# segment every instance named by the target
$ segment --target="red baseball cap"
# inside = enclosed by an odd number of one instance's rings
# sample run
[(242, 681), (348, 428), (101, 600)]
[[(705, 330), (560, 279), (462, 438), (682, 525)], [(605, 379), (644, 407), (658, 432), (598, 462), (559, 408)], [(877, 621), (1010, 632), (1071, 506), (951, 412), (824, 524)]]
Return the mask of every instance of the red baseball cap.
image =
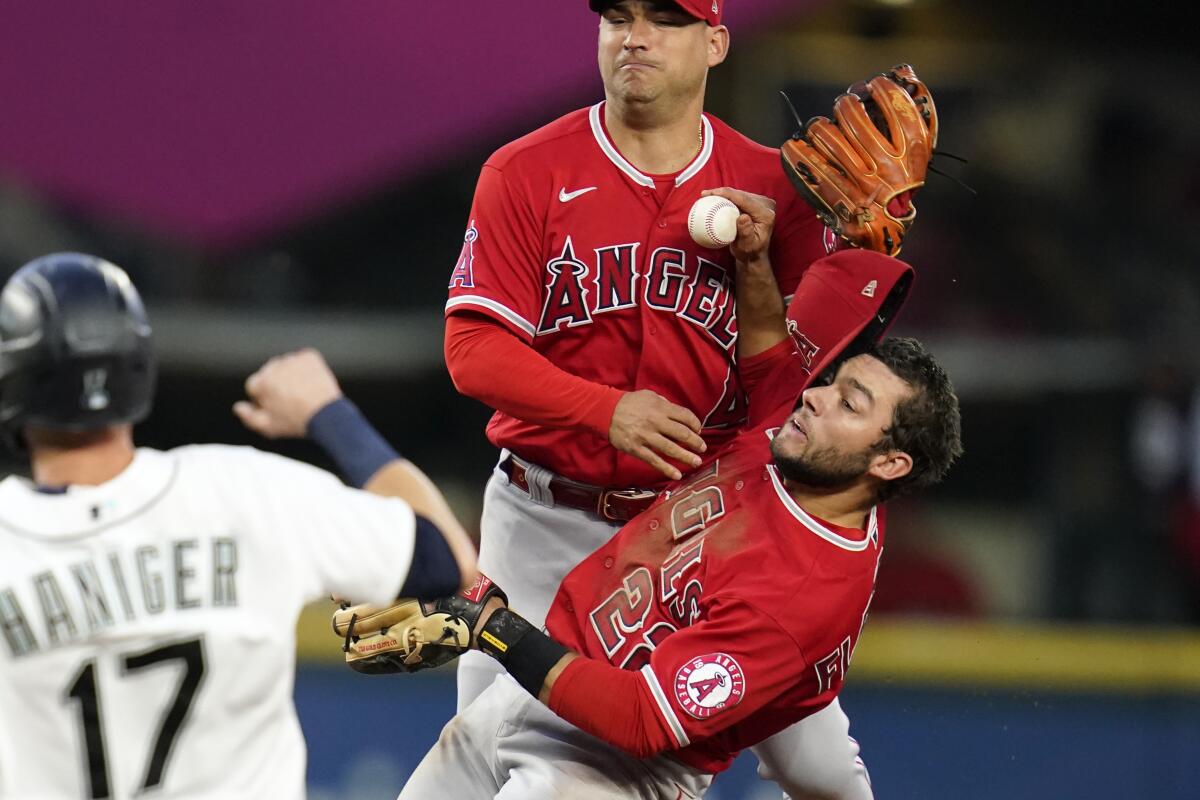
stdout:
[(815, 377), (837, 360), (858, 354), (880, 338), (893, 321), (908, 294), (913, 278), (913, 267), (897, 259), (871, 250), (846, 248), (816, 261), (806, 270), (787, 309), (788, 331), (809, 372)]
[[(724, 0), (672, 0), (686, 12), (714, 27), (721, 24), (721, 18), (724, 4)], [(600, 12), (617, 1), (615, 0), (589, 0), (589, 6), (593, 11)]]

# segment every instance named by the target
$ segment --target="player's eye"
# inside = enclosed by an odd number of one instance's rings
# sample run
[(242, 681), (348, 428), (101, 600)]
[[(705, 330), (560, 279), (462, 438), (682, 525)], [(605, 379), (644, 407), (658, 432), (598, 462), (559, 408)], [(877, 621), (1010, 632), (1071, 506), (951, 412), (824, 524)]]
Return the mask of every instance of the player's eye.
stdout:
[(851, 403), (845, 398), (841, 398), (841, 404), (843, 408), (852, 413), (856, 413), (855, 409)]

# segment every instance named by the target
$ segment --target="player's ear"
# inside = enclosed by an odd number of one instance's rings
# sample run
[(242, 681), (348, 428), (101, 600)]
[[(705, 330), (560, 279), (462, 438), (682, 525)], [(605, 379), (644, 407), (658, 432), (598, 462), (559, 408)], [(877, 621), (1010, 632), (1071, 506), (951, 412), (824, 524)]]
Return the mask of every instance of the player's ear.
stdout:
[(715, 27), (707, 27), (707, 43), (706, 41), (709, 68), (719, 65), (726, 59), (729, 49), (730, 39), (728, 29), (723, 24)]
[(896, 480), (911, 472), (913, 465), (912, 457), (904, 451), (892, 450), (876, 455), (872, 460), (867, 473), (884, 481)]

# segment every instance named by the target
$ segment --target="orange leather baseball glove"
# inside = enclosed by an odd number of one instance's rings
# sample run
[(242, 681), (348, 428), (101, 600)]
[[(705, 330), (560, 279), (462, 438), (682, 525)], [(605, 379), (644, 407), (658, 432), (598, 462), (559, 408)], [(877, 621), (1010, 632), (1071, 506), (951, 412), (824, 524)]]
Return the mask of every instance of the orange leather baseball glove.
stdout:
[(834, 102), (834, 121), (822, 116), (812, 118), (780, 148), (784, 167), (795, 188), (838, 235), (853, 245), (896, 256), (917, 213), (911, 196), (924, 182), (938, 135), (938, 115), (931, 95), (910, 65), (904, 64), (851, 87)]

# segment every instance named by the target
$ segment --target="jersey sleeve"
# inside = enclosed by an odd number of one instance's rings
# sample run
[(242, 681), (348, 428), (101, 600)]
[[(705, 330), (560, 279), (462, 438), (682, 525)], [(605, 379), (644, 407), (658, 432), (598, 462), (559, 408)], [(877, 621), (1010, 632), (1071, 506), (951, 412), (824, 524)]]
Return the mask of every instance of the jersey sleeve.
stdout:
[(227, 477), (254, 487), (254, 499), (241, 514), (257, 544), (277, 553), (280, 578), (290, 580), (307, 601), (332, 594), (359, 602), (388, 604), (398, 596), (412, 563), (415, 537), (415, 516), (410, 506), (401, 499), (382, 497), (347, 486), (330, 473), (307, 464), (244, 447), (243, 470), (227, 470)]
[(776, 705), (793, 691), (808, 669), (799, 646), (772, 618), (750, 604), (736, 598), (720, 597), (712, 599), (705, 620), (671, 634), (656, 648), (641, 673), (647, 694), (653, 699), (656, 713), (672, 734), (677, 748), (712, 736), (747, 719), (756, 712)]
[(811, 374), (790, 337), (769, 349), (740, 361), (738, 367), (742, 383), (747, 393), (748, 403), (747, 427), (755, 428), (770, 420), (779, 410), (788, 409), (794, 406), (799, 396), (810, 380)]
[[(805, 666), (798, 644), (768, 616), (741, 600), (716, 598), (710, 603), (706, 620), (666, 635), (640, 670), (618, 667), (598, 659), (580, 657), (569, 663), (550, 691), (549, 706), (556, 714), (589, 733), (639, 758), (651, 757), (665, 751), (681, 749), (742, 722), (757, 711), (770, 708), (772, 715), (779, 715), (781, 706), (795, 703), (797, 685), (804, 682)], [(595, 703), (599, 695), (610, 699), (604, 704)], [(805, 712), (797, 710), (794, 716), (798, 720)]]
[[(667, 632), (640, 670), (623, 669), (598, 658), (578, 657), (566, 666), (550, 692), (548, 706), (563, 719), (637, 757), (644, 758), (696, 744), (737, 726), (752, 726), (740, 731), (740, 739), (756, 740), (781, 729), (828, 705), (840, 690), (865, 608), (862, 585), (832, 573), (814, 584), (809, 578), (789, 614), (805, 621), (791, 630), (757, 605), (735, 597), (717, 596), (706, 604), (706, 618), (692, 626)], [(596, 697), (607, 697), (606, 703), (596, 703)]]
[(502, 170), (489, 162), (483, 167), (476, 188), (462, 250), (451, 275), (446, 314), (469, 312), (484, 314), (501, 322), (526, 342), (533, 340), (541, 310), (540, 260), (543, 223), (534, 210), (527, 193)]
[(519, 341), (494, 321), (470, 318), (460, 315), (446, 320), (445, 361), (456, 388), (461, 393), (476, 399), (519, 420), (553, 428), (582, 429), (606, 439), (616, 405), (624, 393), (614, 388), (579, 377), (559, 368), (523, 341)]

